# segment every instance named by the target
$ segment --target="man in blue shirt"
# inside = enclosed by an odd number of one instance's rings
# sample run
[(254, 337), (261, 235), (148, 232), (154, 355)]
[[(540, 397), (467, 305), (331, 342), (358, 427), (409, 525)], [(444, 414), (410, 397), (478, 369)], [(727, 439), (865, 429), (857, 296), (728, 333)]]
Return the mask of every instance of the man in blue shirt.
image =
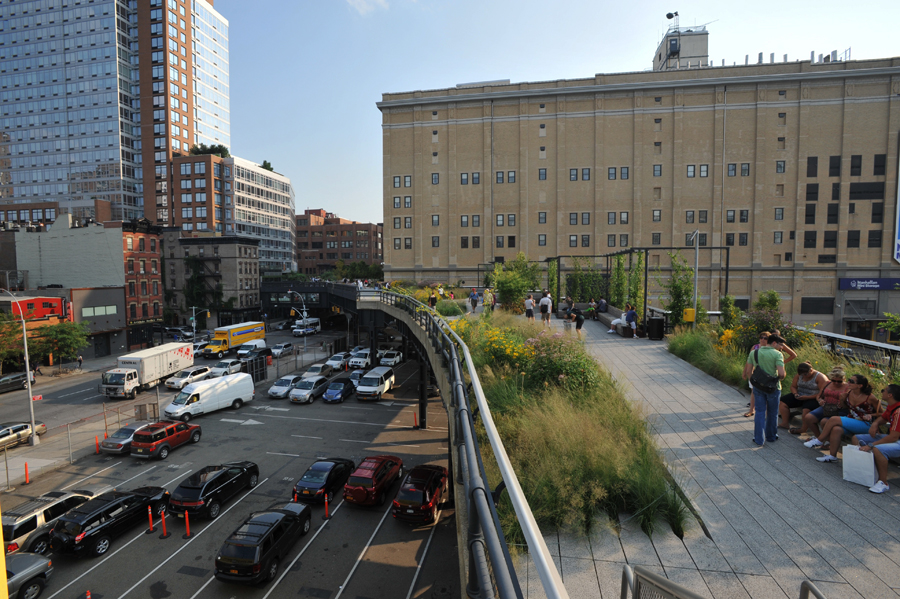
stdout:
[(478, 302), (478, 295), (475, 288), (472, 288), (472, 291), (469, 296), (469, 302), (472, 307), (472, 312), (475, 313)]
[(633, 332), (633, 338), (636, 339), (639, 337), (636, 334), (636, 311), (632, 305), (627, 312), (625, 318), (626, 323), (630, 326)]

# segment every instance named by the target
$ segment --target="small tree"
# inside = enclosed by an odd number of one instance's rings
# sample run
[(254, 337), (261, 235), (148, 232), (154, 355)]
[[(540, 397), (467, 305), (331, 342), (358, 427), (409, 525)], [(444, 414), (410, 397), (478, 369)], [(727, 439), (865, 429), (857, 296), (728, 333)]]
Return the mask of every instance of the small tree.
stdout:
[(548, 269), (548, 289), (554, 302), (559, 302), (557, 281), (558, 275), (558, 259), (551, 259)]
[(719, 305), (719, 309), (721, 313), (721, 320), (720, 320), (722, 328), (726, 330), (733, 330), (740, 323), (741, 311), (735, 304), (735, 298), (730, 295), (725, 295), (720, 300)]
[(627, 284), (624, 266), (624, 255), (618, 255), (614, 257), (614, 265), (611, 275), (609, 304), (618, 308), (623, 309), (626, 301), (626, 288)]
[(274, 172), (274, 169), (269, 161), (265, 160), (262, 163), (261, 168), (268, 171), (273, 172)]
[(505, 270), (514, 272), (524, 279), (531, 289), (536, 289), (540, 288), (540, 278), (541, 270), (539, 265), (530, 263), (524, 252), (518, 252), (515, 259), (505, 265)]
[(644, 306), (644, 293), (642, 280), (644, 272), (644, 252), (637, 252), (634, 256), (631, 267), (628, 273), (627, 281), (628, 287), (628, 300), (640, 314), (643, 314)]
[(85, 323), (78, 323), (63, 321), (57, 324), (38, 327), (35, 331), (36, 335), (29, 345), (30, 352), (37, 360), (52, 355), (56, 357), (60, 363), (63, 358), (71, 360), (77, 357), (79, 351), (88, 345), (88, 337), (90, 333), (90, 327)]
[(685, 308), (693, 308), (693, 282), (694, 270), (680, 254), (678, 250), (674, 253), (669, 253), (671, 264), (671, 271), (670, 278), (664, 283), (658, 279), (657, 283), (667, 291), (668, 300), (660, 302), (664, 309), (669, 311), (669, 322), (673, 325), (679, 325), (684, 323), (683, 315)]
[(202, 143), (198, 145), (196, 144), (190, 148), (190, 155), (217, 155), (223, 158), (228, 158), (230, 155), (228, 148), (221, 144), (215, 144), (207, 146), (206, 144)]
[(529, 288), (529, 283), (519, 272), (505, 269), (503, 264), (497, 263), (493, 272), (494, 289), (498, 296), (498, 301), (503, 309), (511, 311), (515, 311), (520, 309), (526, 293)]
[(0, 375), (2, 371), (3, 362), (8, 361), (17, 361), (24, 353), (22, 341), (21, 321), (17, 320), (11, 313), (0, 312)]
[(756, 301), (753, 305), (754, 310), (774, 310), (780, 312), (781, 306), (781, 299), (777, 291), (773, 290), (768, 290), (760, 293)]

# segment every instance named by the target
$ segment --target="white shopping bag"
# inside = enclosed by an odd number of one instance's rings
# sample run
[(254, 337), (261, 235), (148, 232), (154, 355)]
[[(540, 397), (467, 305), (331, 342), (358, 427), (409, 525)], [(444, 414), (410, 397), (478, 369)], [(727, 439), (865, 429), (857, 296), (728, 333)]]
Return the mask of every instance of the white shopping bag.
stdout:
[(871, 451), (864, 452), (854, 445), (845, 445), (842, 450), (843, 458), (843, 480), (869, 487), (873, 486), (876, 481), (876, 473), (874, 461), (874, 457)]

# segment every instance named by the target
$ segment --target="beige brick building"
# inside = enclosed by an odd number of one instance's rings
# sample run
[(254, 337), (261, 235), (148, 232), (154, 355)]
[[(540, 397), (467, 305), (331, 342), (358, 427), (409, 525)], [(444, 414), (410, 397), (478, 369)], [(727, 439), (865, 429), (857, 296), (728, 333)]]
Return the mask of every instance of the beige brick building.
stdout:
[[(699, 229), (701, 245), (730, 247), (730, 293), (747, 305), (761, 290), (776, 289), (794, 320), (881, 341), (889, 340), (876, 322), (883, 311), (900, 311), (900, 295), (889, 282), (855, 285), (852, 280), (900, 278), (900, 266), (892, 258), (897, 195), (898, 135), (900, 128), (900, 58), (844, 62), (799, 62), (596, 75), (587, 79), (521, 83), (495, 82), (435, 90), (385, 94), (378, 106), (383, 114), (385, 273), (387, 279), (475, 280), (479, 265), (514, 257), (519, 250), (536, 262), (558, 256), (603, 254), (621, 249), (684, 246), (693, 230)], [(724, 291), (724, 251), (701, 251), (701, 291), (704, 303), (713, 310)], [(669, 265), (663, 250), (650, 253), (650, 265)]]

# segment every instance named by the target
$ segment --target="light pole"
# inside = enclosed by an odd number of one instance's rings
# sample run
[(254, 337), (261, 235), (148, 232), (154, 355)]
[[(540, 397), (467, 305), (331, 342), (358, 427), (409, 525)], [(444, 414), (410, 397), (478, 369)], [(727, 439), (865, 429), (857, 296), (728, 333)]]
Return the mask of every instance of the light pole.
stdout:
[(19, 308), (20, 318), (22, 322), (23, 340), (27, 390), (31, 422), (31, 434), (30, 445), (35, 446), (40, 443), (39, 437), (36, 433), (36, 427), (32, 397), (31, 374), (28, 351), (26, 326), (24, 317), (19, 300), (7, 289), (1, 289), (14, 299)]
[(696, 329), (697, 315), (698, 293), (698, 282), (699, 260), (699, 230), (695, 230), (692, 234), (692, 239), (694, 244), (695, 254), (694, 283), (693, 303), (694, 315), (694, 319), (692, 323), (692, 329)]
[[(305, 305), (305, 300), (302, 294), (292, 290), (288, 290), (288, 292), (297, 296), (301, 299), (302, 306), (303, 306), (302, 318), (305, 322), (308, 314)], [(304, 331), (303, 339), (304, 337), (304, 360), (307, 349), (307, 335)], [(294, 312), (295, 311), (292, 307), (291, 311)], [(306, 324), (304, 321), (304, 325)]]
[(205, 308), (192, 307), (192, 316), (191, 320), (192, 322), (192, 342), (197, 342), (196, 327), (196, 313), (198, 309), (202, 312), (207, 312), (207, 318), (210, 318), (210, 313), (209, 309)]

